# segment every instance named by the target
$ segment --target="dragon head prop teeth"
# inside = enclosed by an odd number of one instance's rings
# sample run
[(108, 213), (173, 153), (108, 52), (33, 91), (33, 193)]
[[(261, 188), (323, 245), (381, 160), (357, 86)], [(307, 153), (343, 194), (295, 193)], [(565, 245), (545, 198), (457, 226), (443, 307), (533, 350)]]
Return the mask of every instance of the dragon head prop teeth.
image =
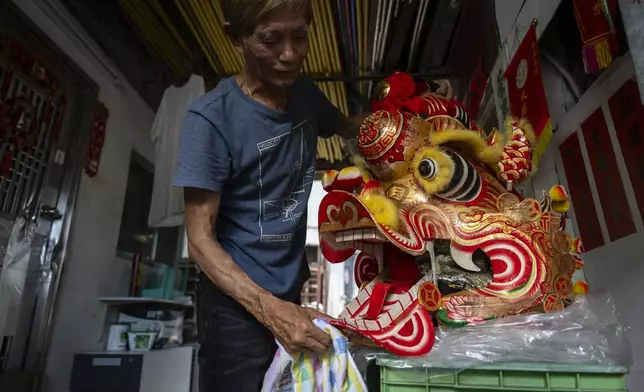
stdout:
[[(494, 131), (488, 135), (469, 119), (460, 103), (431, 93), (419, 93), (418, 85), (396, 88), (397, 81), (409, 82), (409, 78), (396, 74), (379, 86), (376, 106), (384, 109), (376, 111), (363, 122), (359, 137), (359, 151), (365, 165), (327, 172), (323, 177), (323, 186), (328, 193), (322, 201), (318, 215), (321, 250), (326, 259), (333, 263), (344, 262), (357, 252), (353, 277), (361, 290), (335, 323), (353, 338), (381, 346), (398, 355), (413, 356), (429, 353), (434, 343), (434, 326), (457, 327), (533, 311), (551, 312), (560, 310), (588, 288), (584, 282), (572, 283), (573, 272), (584, 265), (577, 255), (584, 246), (565, 231), (565, 211), (570, 207), (564, 187), (557, 185), (544, 195), (543, 201), (523, 198), (511, 188), (532, 174), (533, 131), (524, 120), (507, 120), (505, 133)], [(398, 97), (390, 97), (391, 92), (398, 92)]]

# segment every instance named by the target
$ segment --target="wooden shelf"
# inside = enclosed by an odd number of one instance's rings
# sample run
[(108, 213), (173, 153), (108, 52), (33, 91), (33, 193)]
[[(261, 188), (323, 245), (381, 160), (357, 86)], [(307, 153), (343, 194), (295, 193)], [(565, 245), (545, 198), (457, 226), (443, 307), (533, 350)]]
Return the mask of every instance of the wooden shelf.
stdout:
[(145, 304), (154, 304), (169, 305), (187, 307), (192, 307), (195, 305), (191, 302), (186, 302), (175, 300), (155, 298), (137, 297), (100, 297), (99, 299), (100, 301), (109, 305), (122, 305)]

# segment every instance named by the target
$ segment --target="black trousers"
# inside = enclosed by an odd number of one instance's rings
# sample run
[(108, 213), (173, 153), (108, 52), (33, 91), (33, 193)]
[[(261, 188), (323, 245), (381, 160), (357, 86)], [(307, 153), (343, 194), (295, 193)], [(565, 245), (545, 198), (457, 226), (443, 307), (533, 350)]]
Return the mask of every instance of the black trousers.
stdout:
[(271, 332), (259, 322), (238, 303), (219, 289), (205, 275), (200, 274), (196, 297), (198, 332), (200, 348), (198, 354), (200, 381), (200, 392), (257, 392), (261, 390), (264, 376), (277, 350), (275, 340)]

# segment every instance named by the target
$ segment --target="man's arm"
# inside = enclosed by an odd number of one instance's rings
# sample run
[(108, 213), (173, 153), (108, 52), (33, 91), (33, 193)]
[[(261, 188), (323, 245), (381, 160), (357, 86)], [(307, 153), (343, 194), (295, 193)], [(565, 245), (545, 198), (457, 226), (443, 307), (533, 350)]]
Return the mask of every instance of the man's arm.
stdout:
[(197, 262), (208, 277), (222, 290), (238, 302), (259, 321), (268, 328), (289, 352), (297, 352), (305, 349), (318, 352), (324, 350), (330, 343), (330, 338), (311, 322), (311, 312), (307, 309), (279, 299), (260, 287), (242, 270), (238, 266), (219, 244), (212, 231), (218, 215), (221, 198), (220, 193), (194, 188), (184, 188), (185, 202), (186, 226), (188, 241), (188, 250), (191, 258)]
[(362, 123), (369, 115), (369, 113), (348, 117), (343, 115), (340, 128), (336, 132), (336, 134), (346, 140), (357, 139), (359, 135), (360, 127)]
[(337, 107), (333, 104), (319, 88), (310, 82), (308, 92), (310, 95), (313, 103), (316, 107), (318, 111), (319, 125), (319, 136), (323, 138), (328, 138), (337, 135), (346, 140), (358, 139), (361, 123), (368, 117), (369, 113), (348, 117)]

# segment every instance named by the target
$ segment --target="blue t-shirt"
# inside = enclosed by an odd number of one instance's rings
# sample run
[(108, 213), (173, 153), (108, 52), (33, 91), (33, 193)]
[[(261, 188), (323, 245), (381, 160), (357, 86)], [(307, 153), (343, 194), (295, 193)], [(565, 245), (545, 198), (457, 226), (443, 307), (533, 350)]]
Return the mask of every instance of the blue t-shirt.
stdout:
[(221, 206), (214, 230), (218, 241), (242, 270), (260, 286), (285, 300), (293, 300), (298, 297), (305, 281), (310, 277), (305, 248), (307, 217), (307, 204), (314, 177), (318, 136), (329, 137), (338, 131), (343, 115), (310, 80), (302, 77), (291, 88), (289, 109), (284, 112), (275, 111), (245, 95), (233, 78), (221, 80), (217, 87), (191, 104), (183, 126), (177, 169), (175, 173), (174, 186), (198, 188), (221, 193)]

